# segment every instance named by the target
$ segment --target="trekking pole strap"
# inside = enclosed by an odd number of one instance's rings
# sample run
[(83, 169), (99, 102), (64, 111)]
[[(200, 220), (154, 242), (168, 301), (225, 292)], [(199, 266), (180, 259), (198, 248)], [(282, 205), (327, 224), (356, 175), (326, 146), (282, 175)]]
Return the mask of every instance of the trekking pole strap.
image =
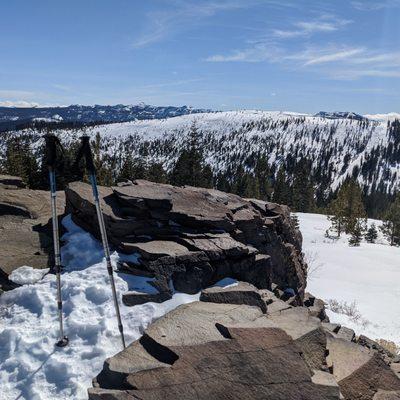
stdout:
[(83, 136), (79, 139), (81, 139), (81, 146), (78, 151), (78, 154), (75, 163), (77, 166), (79, 162), (84, 156), (86, 164), (86, 168), (90, 175), (91, 175), (95, 176), (96, 172), (95, 166), (94, 164), (93, 157), (90, 145), (90, 137), (88, 136)]
[(64, 151), (60, 141), (56, 136), (51, 134), (47, 134), (44, 138), (45, 138), (46, 148), (46, 164), (48, 168), (54, 170), (56, 166), (57, 162), (57, 149), (60, 149), (63, 155)]

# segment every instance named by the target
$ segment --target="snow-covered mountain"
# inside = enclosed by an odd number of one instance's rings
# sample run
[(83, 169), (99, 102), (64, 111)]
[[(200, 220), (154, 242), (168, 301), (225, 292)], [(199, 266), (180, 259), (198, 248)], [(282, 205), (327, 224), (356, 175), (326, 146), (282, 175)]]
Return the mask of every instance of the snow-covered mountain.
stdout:
[[(96, 126), (87, 128), (86, 133), (93, 136), (100, 134), (102, 153), (107, 156), (106, 162), (114, 169), (120, 168), (127, 154), (139, 155), (143, 160), (161, 162), (169, 172), (186, 143), (188, 134), (194, 125), (199, 133), (199, 144), (203, 151), (206, 162), (211, 165), (214, 173), (233, 173), (239, 165), (251, 172), (259, 155), (265, 155), (275, 172), (282, 163), (288, 171), (296, 169), (296, 160), (304, 158), (312, 161), (312, 171), (318, 188), (323, 191), (335, 190), (347, 176), (354, 176), (364, 186), (372, 190), (391, 193), (398, 190), (400, 182), (400, 124), (398, 120), (379, 120), (344, 118), (330, 118), (294, 113), (244, 110), (240, 111), (201, 113), (157, 120), (151, 119)], [(58, 134), (65, 143), (76, 140), (83, 132), (75, 130), (58, 130)], [(29, 134), (33, 141), (39, 145), (42, 133), (36, 130), (29, 129), (9, 134), (12, 135)]]
[(65, 107), (22, 108), (8, 107), (0, 107), (0, 131), (12, 128), (35, 121), (56, 122), (71, 122), (92, 123), (99, 122), (103, 123), (132, 121), (138, 119), (155, 119), (172, 117), (192, 113), (204, 112), (209, 110), (192, 109), (186, 106), (174, 107), (176, 106), (154, 106), (142, 103), (135, 105), (96, 105), (92, 106), (72, 105)]

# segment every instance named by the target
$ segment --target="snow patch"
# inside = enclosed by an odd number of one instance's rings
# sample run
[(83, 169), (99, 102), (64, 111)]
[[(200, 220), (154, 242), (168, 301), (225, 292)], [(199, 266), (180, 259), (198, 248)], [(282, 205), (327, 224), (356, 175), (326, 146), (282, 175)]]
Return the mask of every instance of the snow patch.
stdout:
[(31, 284), (35, 283), (42, 279), (49, 271), (49, 268), (43, 269), (35, 269), (29, 266), (22, 266), (12, 271), (8, 278), (13, 282), (20, 285)]

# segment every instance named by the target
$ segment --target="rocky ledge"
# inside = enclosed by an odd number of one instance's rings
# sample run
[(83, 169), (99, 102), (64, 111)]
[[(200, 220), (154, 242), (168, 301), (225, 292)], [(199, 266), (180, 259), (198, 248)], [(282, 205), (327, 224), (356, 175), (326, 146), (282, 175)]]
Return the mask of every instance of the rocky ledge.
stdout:
[[(293, 227), (288, 207), (253, 199), (247, 199), (215, 190), (190, 187), (180, 187), (137, 180), (114, 188), (99, 187), (102, 200), (102, 207), (109, 239), (112, 245), (123, 252), (138, 254), (137, 262), (120, 264), (120, 269), (135, 274), (154, 277), (153, 285), (160, 291), (155, 296), (137, 292), (124, 294), (124, 304), (133, 305), (149, 301), (163, 301), (171, 296), (171, 283), (177, 291), (194, 294), (226, 277), (230, 277), (253, 284), (260, 289), (271, 289), (273, 284), (278, 290), (285, 291), (293, 297), (292, 301), (302, 305), (306, 281), (306, 266), (301, 255), (301, 233)], [(72, 214), (73, 221), (100, 239), (100, 235), (90, 186), (84, 183), (71, 183), (66, 191), (67, 212)]]
[(337, 324), (327, 322), (323, 303), (306, 294), (305, 305), (294, 307), (268, 290), (258, 288), (243, 282), (226, 288), (215, 287), (203, 290), (201, 296), (202, 301), (180, 306), (151, 325), (140, 338), (123, 351), (105, 361), (103, 369), (93, 382), (93, 388), (89, 389), (89, 400), (121, 400), (140, 399), (144, 400), (237, 399), (305, 400), (394, 400), (400, 398), (400, 368), (399, 358), (383, 349), (376, 343), (364, 337), (356, 339), (354, 332)]
[[(1, 256), (0, 263), (0, 290), (9, 290), (16, 286), (8, 280), (8, 275), (16, 268), (27, 265), (37, 268), (46, 268), (52, 265), (52, 240), (50, 194), (46, 191), (26, 189), (21, 178), (4, 175), (0, 175), (0, 252)], [(58, 213), (61, 217), (65, 208), (64, 192), (58, 192)]]

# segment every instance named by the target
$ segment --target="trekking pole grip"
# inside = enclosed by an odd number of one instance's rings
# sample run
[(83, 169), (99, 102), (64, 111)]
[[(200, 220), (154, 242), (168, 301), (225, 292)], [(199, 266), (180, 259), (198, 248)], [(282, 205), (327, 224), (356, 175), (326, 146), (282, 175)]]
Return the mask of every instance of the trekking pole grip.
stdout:
[(48, 134), (46, 136), (45, 134), (46, 152), (46, 165), (47, 165), (49, 169), (54, 169), (56, 164), (57, 156), (57, 139), (54, 135)]
[(90, 145), (90, 137), (88, 136), (82, 136), (81, 139), (82, 152), (86, 162), (86, 167), (88, 171), (91, 175), (95, 175), (96, 173), (95, 165), (94, 164), (93, 157)]

